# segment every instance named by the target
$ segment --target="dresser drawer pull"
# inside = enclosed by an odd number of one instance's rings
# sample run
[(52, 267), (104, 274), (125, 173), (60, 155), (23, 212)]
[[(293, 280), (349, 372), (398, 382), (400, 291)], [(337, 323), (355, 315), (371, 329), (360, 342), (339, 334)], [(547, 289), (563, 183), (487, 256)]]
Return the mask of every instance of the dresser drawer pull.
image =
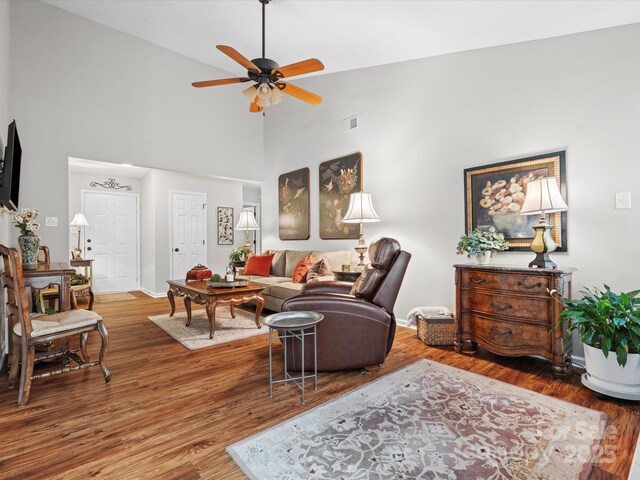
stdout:
[(476, 284), (481, 284), (486, 282), (487, 280), (484, 278), (476, 279), (471, 277), (470, 282)]
[(509, 335), (513, 334), (513, 331), (511, 329), (507, 329), (503, 331), (500, 331), (496, 326), (492, 326), (490, 330), (490, 331), (496, 335), (500, 336), (505, 335)]
[(514, 307), (510, 304), (504, 305), (505, 306), (494, 304), (496, 303), (491, 302), (490, 305), (497, 311), (501, 312), (507, 310), (511, 309)]
[(535, 284), (530, 285), (526, 285), (523, 281), (519, 281), (518, 280), (517, 285), (522, 287), (525, 289), (529, 290), (535, 288), (539, 288), (543, 285), (539, 282), (538, 282)]

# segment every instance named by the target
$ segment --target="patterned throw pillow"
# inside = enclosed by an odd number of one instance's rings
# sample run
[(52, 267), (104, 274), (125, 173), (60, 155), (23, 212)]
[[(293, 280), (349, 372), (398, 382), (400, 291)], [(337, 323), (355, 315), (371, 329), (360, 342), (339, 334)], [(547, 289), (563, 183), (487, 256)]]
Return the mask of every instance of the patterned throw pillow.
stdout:
[(269, 275), (271, 264), (274, 254), (265, 254), (263, 255), (251, 255), (247, 258), (246, 265), (243, 274), (244, 275), (270, 276)]
[(307, 274), (310, 269), (316, 262), (316, 260), (314, 256), (310, 254), (301, 260), (296, 266), (293, 273), (292, 279), (294, 283), (305, 283), (307, 279)]
[(326, 256), (312, 265), (307, 274), (307, 282), (308, 282), (315, 278), (324, 276), (332, 274), (331, 266)]

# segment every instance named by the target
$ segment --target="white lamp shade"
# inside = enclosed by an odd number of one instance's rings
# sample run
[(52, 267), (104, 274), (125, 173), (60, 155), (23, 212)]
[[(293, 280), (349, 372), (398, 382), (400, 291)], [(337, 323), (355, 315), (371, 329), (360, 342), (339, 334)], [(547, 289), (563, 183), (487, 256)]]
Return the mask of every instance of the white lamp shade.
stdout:
[(372, 202), (371, 193), (357, 192), (351, 194), (349, 207), (345, 216), (342, 220), (343, 223), (367, 223), (381, 221), (373, 206)]
[(271, 99), (271, 105), (275, 105), (279, 103), (284, 99), (284, 95), (278, 87), (276, 87), (272, 90)]
[(532, 181), (527, 184), (527, 190), (525, 199), (520, 213), (528, 215), (548, 213), (564, 211), (568, 210), (568, 206), (563, 199), (558, 187), (557, 181), (555, 177), (548, 177), (538, 180)]
[(73, 219), (70, 224), (70, 226), (76, 226), (78, 227), (83, 226), (87, 226), (89, 225), (83, 213), (78, 212), (80, 213), (76, 213)]
[(236, 230), (259, 230), (259, 226), (255, 219), (254, 212), (250, 209), (244, 209), (241, 213), (238, 221), (236, 226)]

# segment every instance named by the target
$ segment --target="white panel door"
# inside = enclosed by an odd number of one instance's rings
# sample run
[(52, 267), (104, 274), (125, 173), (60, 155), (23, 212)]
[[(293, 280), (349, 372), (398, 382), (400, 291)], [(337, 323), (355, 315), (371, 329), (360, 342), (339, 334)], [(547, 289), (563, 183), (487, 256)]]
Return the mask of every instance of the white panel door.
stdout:
[(194, 193), (170, 192), (172, 215), (172, 273), (172, 278), (177, 279), (185, 278), (187, 271), (199, 263), (206, 264), (206, 231), (205, 227), (206, 211), (206, 195), (202, 193)]
[(96, 293), (134, 290), (138, 288), (138, 227), (138, 195), (89, 192), (83, 192), (84, 212), (89, 224), (85, 229), (84, 253), (86, 258), (94, 259), (93, 268), (93, 277), (94, 289)]

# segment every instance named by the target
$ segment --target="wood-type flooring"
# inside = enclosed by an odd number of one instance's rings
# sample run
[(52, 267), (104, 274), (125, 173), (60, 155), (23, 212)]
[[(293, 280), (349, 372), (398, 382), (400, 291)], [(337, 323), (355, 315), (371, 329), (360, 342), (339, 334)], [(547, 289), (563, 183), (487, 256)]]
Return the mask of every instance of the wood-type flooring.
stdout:
[[(111, 383), (106, 385), (98, 368), (33, 381), (29, 403), (23, 408), (17, 407), (17, 390), (0, 389), (0, 479), (181, 479), (239, 479), (245, 477), (224, 450), (226, 446), (279, 423), (422, 358), (430, 359), (500, 380), (586, 407), (604, 411), (609, 417), (609, 434), (603, 443), (602, 458), (591, 473), (591, 479), (627, 479), (639, 429), (639, 407), (637, 403), (608, 399), (600, 400), (580, 383), (578, 373), (571, 373), (566, 382), (553, 379), (549, 364), (533, 358), (505, 358), (481, 351), (478, 356), (456, 354), (451, 347), (429, 348), (417, 338), (414, 330), (399, 327), (394, 346), (385, 363), (375, 372), (320, 373), (318, 391), (307, 390), (306, 406), (299, 405), (300, 391), (293, 385), (276, 385), (273, 399), (268, 398), (268, 367), (267, 334), (196, 351), (189, 351), (148, 320), (147, 316), (168, 313), (168, 299), (153, 299), (140, 292), (131, 292), (139, 299), (121, 302), (95, 303), (95, 309), (105, 320), (111, 339), (108, 362), (112, 375)], [(92, 354), (97, 355), (98, 339), (92, 338), (89, 345)], [(6, 385), (6, 373), (0, 377), (0, 385)]]

